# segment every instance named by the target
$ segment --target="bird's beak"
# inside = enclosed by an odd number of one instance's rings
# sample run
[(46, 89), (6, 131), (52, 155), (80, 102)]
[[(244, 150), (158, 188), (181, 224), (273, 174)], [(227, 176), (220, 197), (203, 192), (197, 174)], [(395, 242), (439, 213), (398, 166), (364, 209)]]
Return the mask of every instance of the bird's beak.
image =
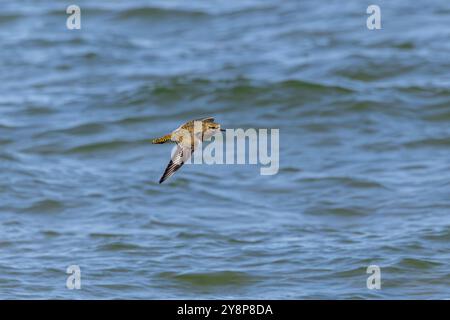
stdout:
[(226, 129), (220, 129), (220, 131), (225, 132), (226, 132)]

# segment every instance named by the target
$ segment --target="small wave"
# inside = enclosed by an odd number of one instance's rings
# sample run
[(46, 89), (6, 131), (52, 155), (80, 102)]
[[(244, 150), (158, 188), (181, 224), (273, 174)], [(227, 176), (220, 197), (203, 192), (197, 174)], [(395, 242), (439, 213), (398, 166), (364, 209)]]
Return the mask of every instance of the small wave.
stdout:
[(275, 10), (279, 8), (280, 7), (272, 4), (267, 4), (269, 5), (263, 5), (253, 6), (236, 9), (231, 10), (227, 12), (222, 12), (221, 15), (227, 17), (238, 17), (242, 15), (246, 15), (258, 13), (267, 14), (271, 13)]
[(11, 143), (15, 141), (12, 140), (7, 138), (1, 138), (0, 136), (0, 145), (6, 145)]
[(439, 148), (446, 147), (450, 146), (450, 137), (444, 137), (442, 138), (429, 138), (418, 140), (411, 141), (404, 144), (405, 147), (410, 148), (431, 147), (437, 147)]
[(102, 132), (105, 130), (105, 126), (101, 124), (95, 123), (85, 123), (87, 124), (83, 124), (75, 126), (71, 128), (60, 130), (60, 132), (65, 133), (67, 133), (73, 135), (86, 135), (97, 134)]
[(5, 13), (7, 14), (1, 14), (0, 17), (0, 24), (9, 23), (19, 20), (21, 17), (22, 19), (22, 15), (18, 14), (11, 13), (9, 14)]
[(420, 269), (430, 269), (437, 266), (439, 266), (442, 264), (437, 262), (429, 260), (413, 258), (403, 258), (399, 263), (400, 266), (409, 268)]
[(430, 232), (423, 237), (424, 239), (432, 241), (443, 242), (450, 242), (450, 228), (448, 228), (446, 229), (441, 231), (435, 232)]
[(351, 66), (347, 64), (342, 64), (335, 69), (335, 74), (351, 80), (355, 80), (369, 82), (390, 78), (399, 76), (399, 75), (408, 73), (417, 66), (411, 62), (407, 63), (404, 61), (387, 60), (381, 61), (375, 61), (368, 59), (368, 57), (357, 55), (351, 55), (349, 58), (352, 62)]
[[(106, 6), (103, 8), (99, 6), (98, 7), (88, 6), (84, 6), (80, 9), (82, 10), (82, 14), (88, 16), (92, 17), (93, 16), (98, 15), (111, 13), (111, 9)], [(60, 17), (61, 15), (61, 10), (60, 8), (56, 9), (50, 9), (45, 13), (51, 16)], [(100, 2), (96, 4), (100, 4), (102, 2)]]
[(103, 251), (135, 251), (141, 249), (142, 247), (138, 245), (130, 243), (120, 242), (112, 242), (114, 243), (110, 243), (99, 246), (99, 249)]
[(172, 179), (168, 181), (165, 182), (166, 185), (172, 187), (177, 187), (181, 188), (186, 187), (192, 182), (187, 178), (181, 177), (176, 178), (178, 179)]
[(172, 228), (176, 228), (185, 227), (188, 225), (184, 223), (175, 222), (164, 220), (160, 220), (153, 218), (146, 223), (141, 226), (144, 228), (158, 228), (156, 229), (162, 228), (167, 229)]
[(262, 243), (263, 241), (263, 239), (255, 239), (251, 240), (243, 239), (234, 238), (230, 238), (226, 240), (228, 241), (227, 242), (231, 244), (235, 244), (239, 245), (246, 244), (255, 244)]
[(450, 122), (450, 111), (443, 111), (445, 112), (437, 113), (436, 113), (432, 115), (428, 115), (423, 117), (425, 121), (426, 120), (432, 122)]
[(125, 290), (130, 291), (135, 291), (141, 289), (142, 289), (142, 287), (138, 285), (124, 284), (98, 284), (99, 287), (111, 290), (121, 291)]
[(48, 238), (57, 237), (61, 235), (62, 234), (58, 232), (53, 230), (45, 230), (41, 232), (45, 237), (50, 237)]
[(415, 44), (413, 42), (409, 41), (404, 41), (406, 42), (402, 42), (394, 44), (393, 47), (398, 48), (396, 49), (406, 50), (410, 50), (415, 49)]
[(191, 10), (185, 10), (170, 8), (144, 7), (138, 7), (134, 8), (128, 9), (118, 12), (117, 17), (120, 19), (132, 19), (136, 18), (143, 19), (153, 19), (158, 18), (162, 19), (173, 18), (203, 18), (208, 16), (208, 14), (204, 12)]
[(384, 107), (379, 104), (372, 101), (358, 101), (356, 102), (348, 102), (346, 109), (349, 111), (354, 112), (358, 112), (365, 113), (369, 111), (378, 111), (386, 109)]
[(311, 82), (296, 80), (286, 80), (288, 81), (283, 81), (278, 84), (278, 86), (283, 87), (295, 89), (305, 89), (309, 91), (313, 90), (314, 91), (330, 91), (330, 90), (334, 91), (338, 93), (349, 93), (353, 92), (353, 90), (342, 86), (322, 84), (322, 83)]
[(147, 124), (155, 121), (155, 117), (149, 116), (130, 116), (118, 120), (112, 123), (123, 126), (129, 125), (133, 125), (142, 123), (146, 123)]
[(92, 238), (97, 239), (109, 239), (120, 238), (124, 236), (123, 234), (119, 234), (105, 233), (91, 233), (88, 235)]
[[(137, 141), (122, 141), (117, 140), (113, 141), (100, 142), (87, 144), (86, 144), (71, 148), (65, 151), (65, 153), (70, 154), (84, 154), (96, 152), (107, 151), (116, 151), (122, 149), (132, 147), (141, 143)], [(144, 141), (142, 139), (142, 144)]]
[(287, 174), (297, 173), (302, 171), (301, 169), (289, 166), (285, 167), (281, 167), (279, 170), (279, 173), (289, 173)]
[(330, 184), (341, 185), (357, 189), (370, 189), (374, 188), (387, 189), (384, 185), (378, 182), (370, 180), (364, 179), (355, 178), (347, 177), (308, 177), (302, 178), (296, 180), (297, 182), (308, 183), (312, 183), (325, 184), (329, 186)]
[(366, 272), (366, 269), (363, 267), (358, 267), (343, 271), (335, 272), (332, 276), (336, 278), (350, 278), (357, 277)]
[(30, 206), (21, 210), (22, 212), (29, 213), (56, 213), (60, 212), (65, 209), (64, 208), (64, 204), (62, 202), (52, 199), (46, 199), (38, 201), (35, 202)]
[(89, 42), (83, 38), (74, 36), (76, 37), (65, 38), (51, 37), (43, 38), (45, 37), (33, 38), (26, 38), (21, 40), (21, 45), (32, 48), (40, 47), (45, 48), (53, 48), (58, 45), (74, 46), (79, 45), (85, 45)]
[(208, 236), (208, 234), (207, 233), (195, 232), (179, 232), (176, 236), (178, 238), (183, 239), (187, 239), (204, 238)]
[(0, 241), (0, 248), (12, 247), (14, 244), (13, 242), (7, 241)]
[(281, 93), (280, 97), (284, 96), (287, 94), (294, 94), (299, 96), (306, 95), (310, 95), (316, 93), (321, 93), (325, 94), (330, 93), (335, 93), (344, 94), (353, 92), (354, 91), (343, 86), (329, 85), (320, 83), (297, 80), (287, 80), (279, 82), (259, 83), (243, 83), (234, 85), (228, 88), (219, 88), (215, 90), (217, 94), (227, 93), (235, 99), (240, 99), (244, 96), (274, 95), (276, 93)]
[(55, 113), (55, 112), (56, 111), (51, 108), (43, 106), (28, 106), (27, 109), (23, 111), (23, 114), (32, 115), (32, 116), (39, 115), (49, 115)]
[(220, 272), (200, 273), (185, 273), (181, 274), (170, 272), (165, 272), (160, 274), (160, 277), (186, 283), (195, 286), (207, 287), (214, 286), (245, 286), (254, 282), (257, 281), (258, 278), (249, 274), (244, 272), (226, 271), (218, 271)]
[(417, 94), (429, 96), (440, 96), (438, 95), (446, 96), (450, 95), (450, 89), (446, 87), (442, 86), (443, 87), (438, 87), (434, 85), (426, 85), (420, 86), (414, 85), (416, 86), (405, 86), (396, 88), (398, 91), (404, 93)]
[(323, 206), (317, 206), (305, 209), (305, 214), (316, 215), (329, 215), (333, 216), (352, 217), (360, 217), (368, 215), (372, 213), (373, 209), (358, 207), (329, 207), (325, 205)]
[(18, 158), (14, 155), (12, 153), (0, 152), (0, 159), (6, 161), (17, 162), (18, 160)]

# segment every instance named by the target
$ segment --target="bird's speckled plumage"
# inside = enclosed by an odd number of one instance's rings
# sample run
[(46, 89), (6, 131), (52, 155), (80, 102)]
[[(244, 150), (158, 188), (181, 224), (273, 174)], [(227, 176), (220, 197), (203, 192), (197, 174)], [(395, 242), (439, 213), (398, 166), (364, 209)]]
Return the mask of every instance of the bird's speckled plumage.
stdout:
[[(162, 176), (158, 182), (161, 183), (174, 174), (190, 157), (197, 147), (199, 142), (208, 139), (216, 133), (221, 131), (220, 124), (214, 122), (214, 117), (205, 118), (192, 120), (187, 122), (175, 130), (171, 133), (159, 138), (151, 140), (153, 144), (162, 144), (168, 142), (175, 142), (177, 145), (177, 149), (175, 153), (172, 157)], [(195, 132), (196, 128), (194, 123), (201, 122), (201, 132)]]

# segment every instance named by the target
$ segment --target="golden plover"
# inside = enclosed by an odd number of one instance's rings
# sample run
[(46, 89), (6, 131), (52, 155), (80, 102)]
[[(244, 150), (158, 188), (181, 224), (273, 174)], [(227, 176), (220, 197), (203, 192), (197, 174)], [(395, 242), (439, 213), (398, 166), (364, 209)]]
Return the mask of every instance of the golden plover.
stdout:
[(220, 128), (220, 124), (214, 122), (214, 118), (208, 117), (189, 121), (178, 128), (171, 133), (159, 138), (151, 140), (153, 144), (162, 144), (168, 142), (174, 142), (177, 144), (177, 148), (162, 176), (158, 182), (161, 183), (174, 174), (190, 157), (197, 147), (200, 141), (211, 138), (215, 133), (226, 130)]

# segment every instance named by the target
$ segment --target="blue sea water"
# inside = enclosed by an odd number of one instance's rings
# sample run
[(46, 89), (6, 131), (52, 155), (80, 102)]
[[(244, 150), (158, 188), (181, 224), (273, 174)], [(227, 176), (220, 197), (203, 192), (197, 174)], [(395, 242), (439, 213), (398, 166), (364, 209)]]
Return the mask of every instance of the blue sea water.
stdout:
[[(271, 0), (215, 1), (75, 1), (81, 9), (81, 30), (67, 30), (67, 2), (46, 0), (0, 1), (0, 298), (5, 299), (340, 299), (445, 299), (450, 297), (450, 7), (448, 0), (412, 1), (277, 1)], [(257, 165), (186, 165), (162, 185), (157, 183), (169, 159), (171, 145), (152, 145), (149, 140), (166, 134), (186, 121), (211, 115), (226, 128), (274, 128), (280, 130), (280, 171), (274, 176), (262, 176)], [(366, 9), (369, 4), (380, 5), (382, 30), (368, 30)], [(81, 268), (81, 290), (69, 290), (66, 286), (70, 264)], [(370, 264), (381, 269), (381, 290), (369, 290), (366, 284)]]

